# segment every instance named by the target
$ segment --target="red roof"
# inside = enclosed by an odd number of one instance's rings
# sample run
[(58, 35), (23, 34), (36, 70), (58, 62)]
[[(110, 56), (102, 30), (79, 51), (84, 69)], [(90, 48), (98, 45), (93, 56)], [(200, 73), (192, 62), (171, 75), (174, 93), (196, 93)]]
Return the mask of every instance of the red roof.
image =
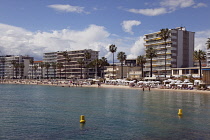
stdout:
[(40, 63), (44, 61), (42, 61), (34, 61), (34, 63)]

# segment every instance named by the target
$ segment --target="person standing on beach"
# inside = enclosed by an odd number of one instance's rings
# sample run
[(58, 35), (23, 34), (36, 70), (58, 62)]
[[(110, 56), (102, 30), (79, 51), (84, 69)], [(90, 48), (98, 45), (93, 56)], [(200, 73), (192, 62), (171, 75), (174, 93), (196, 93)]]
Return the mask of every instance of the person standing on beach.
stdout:
[(101, 82), (98, 82), (98, 86), (99, 88), (101, 84), (99, 83)]

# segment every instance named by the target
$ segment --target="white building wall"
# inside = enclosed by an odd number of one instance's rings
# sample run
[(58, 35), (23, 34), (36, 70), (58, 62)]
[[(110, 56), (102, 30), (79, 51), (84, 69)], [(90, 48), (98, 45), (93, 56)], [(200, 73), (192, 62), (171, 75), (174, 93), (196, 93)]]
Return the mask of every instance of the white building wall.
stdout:
[(25, 65), (24, 70), (24, 77), (28, 77), (29, 68), (30, 62), (30, 60), (28, 59), (24, 59), (24, 67)]
[(194, 47), (194, 32), (189, 32), (189, 48), (190, 46), (189, 53), (189, 67), (193, 67), (194, 63), (193, 59)]
[(178, 39), (177, 43), (178, 45), (177, 60), (177, 67), (181, 67), (183, 64), (183, 60), (182, 62), (183, 58), (183, 31), (179, 31), (178, 29)]

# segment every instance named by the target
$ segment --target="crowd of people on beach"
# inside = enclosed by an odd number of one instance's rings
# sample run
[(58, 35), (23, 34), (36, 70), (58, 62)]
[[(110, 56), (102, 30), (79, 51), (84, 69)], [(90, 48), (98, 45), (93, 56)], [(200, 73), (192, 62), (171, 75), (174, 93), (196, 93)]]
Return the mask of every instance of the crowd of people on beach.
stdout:
[(99, 88), (101, 86), (101, 82), (93, 83), (92, 81), (78, 80), (70, 80), (56, 79), (52, 79), (48, 80), (44, 79), (43, 80), (29, 79), (2, 79), (4, 80), (0, 80), (0, 83), (3, 84), (23, 84), (40, 85), (46, 85), (63, 86), (67, 86), (71, 87), (70, 86), (74, 87), (75, 85), (75, 87), (79, 86), (82, 87), (84, 85), (89, 85), (89, 86), (93, 84), (97, 84)]
[(146, 89), (150, 90), (151, 88), (164, 89), (184, 90), (192, 90), (196, 89), (194, 85), (190, 85), (190, 86), (186, 84), (179, 85), (171, 84), (162, 84), (159, 82), (140, 82), (142, 81), (137, 82), (133, 80), (134, 81), (122, 81), (112, 80), (102, 81), (96, 80), (98, 81), (84, 80), (78, 80), (60, 79), (1, 79), (0, 82), (2, 84), (22, 84), (41, 85), (47, 85), (58, 86), (67, 87), (65, 86), (72, 87), (76, 87), (89, 86), (94, 85), (98, 87), (101, 87), (101, 84), (106, 85), (119, 86), (123, 87), (122, 86), (133, 88), (142, 88), (142, 90)]

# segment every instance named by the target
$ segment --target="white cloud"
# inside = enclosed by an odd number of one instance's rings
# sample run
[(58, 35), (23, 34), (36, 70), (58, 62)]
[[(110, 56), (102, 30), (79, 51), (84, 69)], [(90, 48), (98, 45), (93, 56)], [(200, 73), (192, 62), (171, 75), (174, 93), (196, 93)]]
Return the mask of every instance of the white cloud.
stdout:
[(193, 7), (194, 8), (207, 7), (207, 4), (203, 3), (199, 3), (197, 4)]
[[(0, 23), (0, 55), (28, 55), (33, 57), (37, 60), (42, 60), (43, 56), (43, 53), (50, 52), (61, 51), (65, 51), (85, 49), (90, 49), (94, 50), (99, 51), (99, 57), (106, 57), (112, 63), (112, 55), (109, 51), (109, 45), (114, 44), (117, 46), (117, 52), (124, 51), (128, 57), (126, 58), (135, 58), (139, 55), (144, 54), (144, 47), (143, 43), (144, 43), (143, 37), (136, 38), (122, 38), (118, 36), (111, 35), (103, 26), (91, 25), (84, 29), (79, 31), (68, 29), (59, 30), (55, 30), (50, 32), (36, 31), (38, 32), (32, 32), (19, 27), (12, 26)], [(119, 62), (116, 58), (116, 54), (115, 53), (115, 62)]]
[(144, 41), (143, 37), (144, 39), (144, 36), (140, 36), (135, 42), (131, 48), (130, 50), (130, 54), (126, 57), (129, 59), (137, 58), (137, 56), (142, 55), (145, 53)]
[[(91, 25), (87, 28), (81, 31), (70, 30), (70, 29), (57, 30), (50, 32), (40, 32), (42, 31), (35, 32), (31, 32), (26, 30), (22, 28), (12, 26), (3, 24), (0, 24), (0, 51), (1, 51), (0, 55), (12, 54), (15, 55), (29, 55), (37, 58), (38, 59), (42, 59), (43, 53), (48, 52), (58, 51), (71, 50), (87, 49), (91, 49), (103, 52), (105, 52), (107, 44), (106, 41), (110, 35), (105, 29), (104, 27), (95, 25)], [(100, 54), (103, 56), (106, 54)]]
[(128, 11), (133, 13), (146, 15), (147, 16), (155, 16), (168, 13), (166, 9), (164, 8), (157, 8), (153, 9), (129, 9)]
[[(196, 8), (203, 7), (207, 7), (207, 4), (203, 3), (195, 3), (195, 1), (193, 0), (160, 0), (159, 4), (158, 2), (159, 8), (143, 9), (130, 9), (126, 11), (134, 13), (139, 14), (140, 14), (148, 16), (156, 16), (164, 14), (173, 12), (177, 10), (179, 8), (184, 8), (191, 7)], [(145, 5), (156, 5), (153, 3), (145, 3)]]
[(132, 29), (133, 26), (137, 26), (141, 24), (141, 22), (136, 20), (126, 20), (128, 21), (123, 21), (122, 24), (121, 24), (124, 31), (129, 33), (132, 34), (133, 34)]
[(200, 50), (198, 49), (205, 50), (206, 50), (206, 46), (207, 38), (209, 38), (210, 36), (210, 30), (206, 30), (204, 31), (199, 31), (195, 33), (195, 50)]
[(161, 6), (165, 6), (175, 10), (175, 9), (179, 7), (182, 8), (190, 7), (195, 4), (194, 0), (164, 0), (160, 2), (160, 3)]
[(84, 13), (88, 14), (88, 12), (84, 11), (84, 7), (75, 6), (67, 5), (56, 4), (52, 5), (48, 5), (48, 7), (58, 11), (65, 12), (71, 12), (80, 13)]

